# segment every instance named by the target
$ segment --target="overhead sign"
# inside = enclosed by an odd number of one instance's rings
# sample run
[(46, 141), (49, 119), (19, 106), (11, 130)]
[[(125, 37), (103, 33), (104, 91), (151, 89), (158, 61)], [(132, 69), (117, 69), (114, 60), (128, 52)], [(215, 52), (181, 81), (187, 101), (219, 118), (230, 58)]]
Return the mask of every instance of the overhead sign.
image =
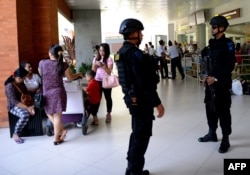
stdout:
[(240, 16), (240, 8), (236, 9), (229, 11), (219, 14), (221, 16), (223, 16), (227, 18), (228, 19), (232, 19), (241, 17)]

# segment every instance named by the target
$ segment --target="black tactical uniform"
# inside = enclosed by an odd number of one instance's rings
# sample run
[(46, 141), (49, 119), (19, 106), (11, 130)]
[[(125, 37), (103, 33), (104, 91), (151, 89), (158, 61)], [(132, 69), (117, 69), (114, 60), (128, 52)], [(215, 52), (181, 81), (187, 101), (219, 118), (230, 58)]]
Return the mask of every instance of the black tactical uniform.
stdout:
[[(230, 111), (231, 103), (231, 95), (230, 91), (232, 83), (231, 74), (234, 68), (235, 62), (235, 58), (234, 43), (223, 34), (219, 39), (210, 39), (208, 48), (205, 54), (207, 55), (208, 61), (207, 65), (210, 65), (207, 69), (207, 73), (209, 77), (214, 77), (215, 81), (212, 85), (206, 84), (205, 91), (205, 97), (204, 101), (206, 105), (206, 112), (209, 129), (209, 133), (203, 137), (199, 138), (199, 142), (217, 141), (216, 130), (218, 126), (218, 120), (220, 120), (220, 124), (222, 131), (223, 136), (221, 145), (219, 151), (221, 153), (227, 152), (227, 151), (230, 146), (228, 137), (231, 133), (231, 115)], [(212, 18), (210, 25), (220, 25), (223, 21), (226, 27), (228, 24), (225, 18), (220, 16)]]
[[(161, 104), (161, 102), (156, 91), (157, 87), (157, 83), (159, 80), (155, 73), (153, 63), (148, 55), (144, 55), (142, 51), (137, 48), (136, 46), (129, 42), (125, 41), (122, 47), (118, 52), (119, 56), (115, 58), (117, 65), (119, 78), (119, 82), (122, 88), (124, 95), (124, 99), (126, 106), (127, 106), (132, 117), (132, 132), (130, 138), (128, 150), (127, 154), (128, 166), (126, 171), (126, 175), (145, 175), (150, 173), (146, 170), (143, 170), (145, 161), (144, 159), (144, 155), (147, 149), (150, 138), (152, 134), (152, 123), (154, 119), (153, 108)], [(132, 26), (134, 21), (138, 23), (138, 21), (134, 19), (128, 19)], [(130, 23), (126, 23), (127, 28)], [(143, 28), (139, 29), (142, 30)]]

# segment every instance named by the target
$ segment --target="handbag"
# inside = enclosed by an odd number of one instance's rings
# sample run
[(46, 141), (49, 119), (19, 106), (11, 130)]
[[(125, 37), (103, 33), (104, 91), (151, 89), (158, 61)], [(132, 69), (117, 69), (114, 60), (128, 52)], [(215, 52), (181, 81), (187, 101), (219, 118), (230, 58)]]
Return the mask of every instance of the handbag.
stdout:
[(119, 81), (117, 76), (113, 74), (108, 74), (103, 78), (102, 83), (102, 87), (106, 89), (114, 88), (115, 87), (119, 86)]
[(34, 101), (33, 97), (29, 94), (24, 94), (21, 90), (17, 85), (13, 83), (13, 84), (16, 88), (21, 94), (21, 102), (27, 106), (31, 106), (34, 105)]
[(242, 95), (243, 93), (242, 85), (240, 81), (241, 80), (234, 79), (232, 82), (232, 90), (233, 94), (238, 95)]

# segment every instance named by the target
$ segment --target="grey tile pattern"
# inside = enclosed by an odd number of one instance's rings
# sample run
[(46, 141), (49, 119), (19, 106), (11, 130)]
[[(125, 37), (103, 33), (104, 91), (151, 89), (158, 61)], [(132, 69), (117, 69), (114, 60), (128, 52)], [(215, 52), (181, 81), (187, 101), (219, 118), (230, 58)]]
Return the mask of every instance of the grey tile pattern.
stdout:
[[(226, 158), (250, 158), (250, 129), (249, 125), (250, 121), (250, 96), (232, 96), (232, 110), (233, 133), (230, 137), (231, 145), (229, 152), (225, 154), (221, 154), (217, 152), (220, 142), (212, 143), (198, 143), (197, 138), (207, 133), (205, 110), (203, 100), (204, 94), (202, 86), (198, 85), (196, 81), (191, 79), (184, 81), (177, 78), (177, 80), (162, 80), (158, 86), (158, 90), (166, 110), (164, 117), (160, 119), (156, 118), (154, 122), (153, 134), (146, 155), (146, 161), (145, 168), (149, 169), (152, 175), (223, 175), (223, 160)], [(100, 119), (99, 126), (95, 127), (89, 125), (88, 135), (83, 136), (80, 128), (76, 128), (73, 124), (66, 124), (68, 131), (65, 141), (62, 145), (53, 146), (53, 138), (45, 135), (34, 137), (25, 137), (25, 143), (20, 145), (16, 144), (13, 140), (9, 138), (9, 128), (0, 128), (0, 175), (67, 175), (123, 175), (126, 167), (126, 154), (130, 132), (130, 117), (122, 99), (121, 89), (118, 87), (113, 89), (112, 93), (114, 106), (112, 114), (113, 118), (110, 124), (105, 124), (105, 104), (102, 100), (98, 115)], [(221, 131), (219, 127), (217, 131), (219, 140), (221, 140)], [(88, 120), (91, 122), (92, 118)]]

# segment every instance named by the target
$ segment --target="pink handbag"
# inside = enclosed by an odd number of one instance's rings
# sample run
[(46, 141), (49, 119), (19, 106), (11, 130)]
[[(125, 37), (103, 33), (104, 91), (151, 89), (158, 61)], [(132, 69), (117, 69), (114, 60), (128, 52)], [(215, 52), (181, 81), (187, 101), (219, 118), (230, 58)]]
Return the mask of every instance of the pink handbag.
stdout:
[(119, 86), (119, 81), (117, 76), (112, 74), (105, 76), (102, 81), (102, 87), (106, 89), (114, 88), (115, 87)]

